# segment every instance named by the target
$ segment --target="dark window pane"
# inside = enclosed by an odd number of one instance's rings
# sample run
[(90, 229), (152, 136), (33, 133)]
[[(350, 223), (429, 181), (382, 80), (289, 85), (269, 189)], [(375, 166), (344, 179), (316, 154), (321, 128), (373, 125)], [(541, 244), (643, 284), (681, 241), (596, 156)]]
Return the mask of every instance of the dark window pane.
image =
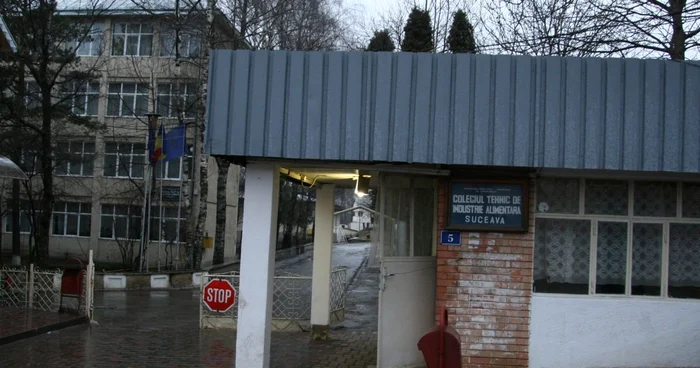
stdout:
[(633, 227), (632, 268), (632, 295), (647, 295), (660, 296), (662, 248), (662, 242), (663, 224), (658, 224), (635, 223)]
[(106, 143), (105, 148), (105, 152), (108, 153), (116, 153), (118, 149), (118, 144), (116, 143)]
[(142, 56), (150, 56), (152, 53), (152, 46), (153, 36), (151, 35), (141, 35), (139, 55)]
[(167, 167), (167, 178), (174, 179), (179, 179), (180, 159), (176, 159), (176, 160), (169, 161)]
[(75, 213), (79, 213), (80, 208), (80, 204), (78, 203), (73, 203), (69, 202), (68, 204), (67, 202), (67, 212)]
[(700, 224), (671, 224), (670, 227), (668, 291), (668, 296), (676, 298), (700, 298)]
[(540, 218), (536, 220), (534, 270), (534, 291), (548, 293), (588, 294), (589, 285), (590, 243), (590, 220), (574, 220), (544, 219)]
[(112, 42), (112, 55), (117, 55), (119, 56), (124, 55), (124, 47), (125, 43), (123, 35), (116, 35), (116, 33), (113, 37)]
[(114, 225), (114, 229), (115, 237), (118, 238), (126, 238), (127, 232), (127, 218), (125, 217), (115, 217)]
[(138, 36), (131, 35), (127, 35), (129, 36), (126, 36), (126, 52), (125, 50), (126, 55), (134, 56), (139, 55), (138, 50)]
[(696, 183), (683, 183), (682, 188), (682, 216), (690, 218), (700, 218), (700, 184)]
[(121, 100), (119, 95), (109, 95), (108, 98), (107, 110), (106, 114), (109, 116), (119, 116), (120, 114), (119, 108), (120, 106)]
[(585, 214), (591, 214), (614, 215), (628, 215), (628, 182), (624, 181), (606, 180), (585, 180)]
[(542, 213), (567, 213), (574, 214), (579, 213), (579, 193), (580, 181), (577, 179), (542, 178), (537, 180), (537, 202), (536, 211)]
[(91, 224), (91, 216), (89, 215), (81, 215), (80, 218), (80, 226), (79, 235), (81, 236), (88, 237), (90, 236)]
[(117, 159), (117, 155), (105, 155), (105, 159), (104, 176), (108, 177), (112, 177), (116, 176)]
[(67, 223), (66, 230), (66, 235), (77, 235), (78, 231), (78, 215), (66, 215), (66, 225)]
[(615, 222), (598, 222), (598, 228), (597, 251), (596, 274), (596, 293), (601, 294), (624, 294), (626, 282), (627, 248), (627, 223)]
[(101, 218), (100, 237), (105, 238), (112, 238), (113, 236), (113, 218), (110, 216), (101, 216)]
[(673, 182), (635, 182), (634, 191), (634, 214), (637, 216), (676, 217), (676, 205), (677, 199), (676, 192), (677, 184)]
[(53, 217), (53, 229), (52, 233), (55, 235), (64, 235), (64, 223), (63, 218), (65, 217), (61, 214), (54, 214)]
[(87, 176), (93, 176), (94, 170), (94, 155), (90, 154), (85, 154), (83, 158), (83, 171), (82, 175)]

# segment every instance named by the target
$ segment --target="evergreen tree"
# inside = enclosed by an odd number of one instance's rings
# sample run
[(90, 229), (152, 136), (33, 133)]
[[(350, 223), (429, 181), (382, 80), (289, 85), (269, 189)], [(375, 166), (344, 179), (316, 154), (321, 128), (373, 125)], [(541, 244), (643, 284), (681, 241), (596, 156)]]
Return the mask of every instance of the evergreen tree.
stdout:
[(448, 38), (449, 50), (453, 53), (476, 53), (476, 46), (474, 36), (474, 30), (467, 17), (465, 12), (459, 9), (454, 15), (452, 26), (451, 26)]
[(367, 46), (366, 51), (370, 51), (374, 52), (381, 51), (386, 51), (393, 52), (396, 48), (394, 43), (389, 34), (389, 30), (385, 29), (383, 30), (374, 32), (374, 35)]
[(430, 15), (427, 10), (421, 10), (416, 7), (414, 7), (411, 12), (404, 28), (404, 39), (401, 45), (402, 52), (434, 52), (433, 32)]

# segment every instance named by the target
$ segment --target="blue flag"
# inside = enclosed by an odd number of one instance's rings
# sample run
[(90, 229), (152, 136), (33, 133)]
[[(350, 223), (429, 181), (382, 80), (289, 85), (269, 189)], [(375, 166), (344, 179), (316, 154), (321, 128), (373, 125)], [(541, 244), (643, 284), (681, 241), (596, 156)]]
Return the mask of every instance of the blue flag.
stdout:
[(165, 155), (165, 161), (170, 161), (186, 155), (187, 154), (186, 137), (186, 129), (184, 123), (180, 123), (179, 125), (171, 130), (165, 134), (163, 141), (163, 151)]

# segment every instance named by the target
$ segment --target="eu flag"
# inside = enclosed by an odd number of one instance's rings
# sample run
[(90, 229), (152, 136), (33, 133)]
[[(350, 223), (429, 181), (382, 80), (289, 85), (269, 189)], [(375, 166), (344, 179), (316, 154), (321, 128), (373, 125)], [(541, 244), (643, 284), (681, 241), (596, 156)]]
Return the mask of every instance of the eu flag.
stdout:
[(186, 155), (187, 151), (186, 143), (186, 131), (184, 123), (180, 123), (178, 126), (166, 133), (163, 142), (163, 152), (165, 155), (165, 161), (173, 160)]

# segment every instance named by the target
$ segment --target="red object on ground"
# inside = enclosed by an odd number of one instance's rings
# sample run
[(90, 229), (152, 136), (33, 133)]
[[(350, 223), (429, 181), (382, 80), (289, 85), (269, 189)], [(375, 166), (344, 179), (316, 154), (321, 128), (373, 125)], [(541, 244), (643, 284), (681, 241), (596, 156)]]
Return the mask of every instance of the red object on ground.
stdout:
[[(64, 261), (61, 283), (59, 308), (59, 312), (63, 312), (63, 298), (68, 297), (77, 298), (78, 302), (78, 309), (80, 309), (82, 302), (82, 294), (84, 286), (85, 265), (79, 258), (71, 258)], [(77, 264), (77, 268), (67, 266), (72, 262)]]
[(461, 367), (461, 348), (458, 334), (454, 328), (447, 325), (448, 321), (448, 312), (444, 307), (441, 312), (441, 317), (439, 325), (421, 338), (418, 343), (418, 349), (422, 352), (428, 368), (457, 368)]
[(213, 279), (206, 284), (203, 290), (203, 300), (206, 306), (212, 311), (221, 312), (225, 312), (232, 308), (235, 303), (236, 294), (235, 290), (229, 281), (221, 279)]

